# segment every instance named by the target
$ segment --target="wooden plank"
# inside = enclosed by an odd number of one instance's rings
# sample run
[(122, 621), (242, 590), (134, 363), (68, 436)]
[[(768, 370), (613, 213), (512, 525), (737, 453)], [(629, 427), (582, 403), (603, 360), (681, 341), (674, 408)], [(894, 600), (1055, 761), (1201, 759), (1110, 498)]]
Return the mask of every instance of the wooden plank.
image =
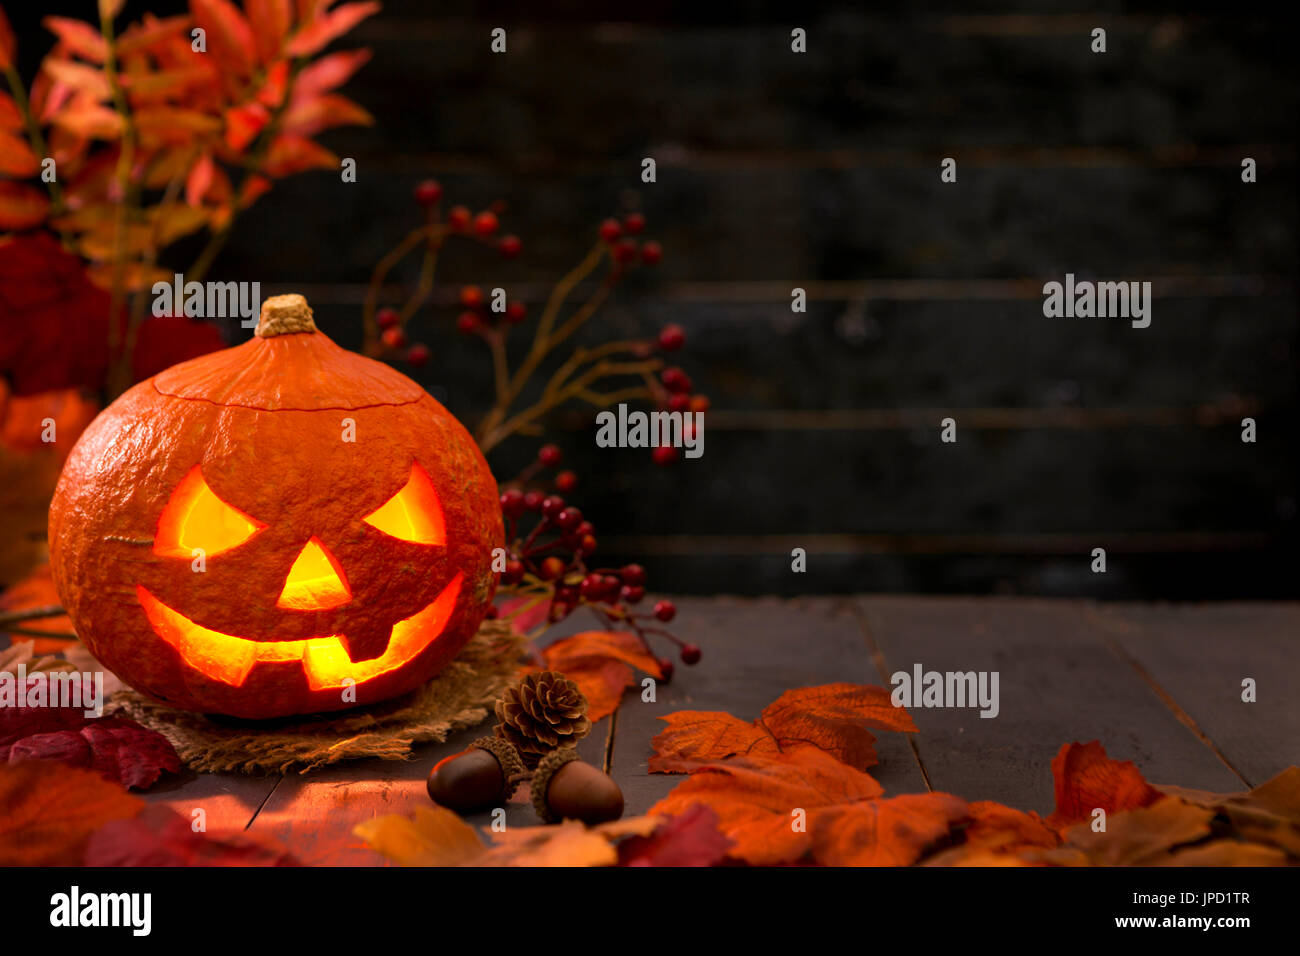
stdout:
[[(1300, 678), (1300, 604), (1229, 603), (1213, 605), (1111, 604), (1094, 606), (1093, 616), (1151, 684), (1165, 694), (1251, 786), (1258, 785), (1300, 760)], [(1242, 679), (1250, 677), (1256, 682), (1257, 700), (1253, 703), (1242, 702)]]
[[(765, 706), (789, 689), (840, 681), (880, 684), (850, 604), (838, 598), (807, 598), (787, 601), (773, 598), (747, 599), (724, 597), (675, 599), (679, 612), (671, 627), (679, 637), (702, 647), (704, 657), (695, 668), (678, 664), (672, 682), (658, 685), (655, 702), (649, 704), (630, 694), (619, 712), (612, 774), (624, 790), (628, 815), (643, 813), (682, 779), (680, 775), (650, 774), (646, 767), (652, 737), (665, 726), (659, 718), (678, 710), (720, 710), (749, 721), (758, 717)], [(881, 732), (876, 745), (880, 763), (868, 770), (890, 792), (925, 791), (924, 782), (905, 735)]]
[(932, 787), (972, 800), (991, 799), (1047, 814), (1053, 807), (1052, 759), (1064, 742), (1099, 740), (1113, 758), (1134, 760), (1149, 781), (1220, 791), (1239, 789), (1243, 783), (1173, 716), (1136, 672), (1110, 648), (1084, 602), (997, 599), (883, 597), (859, 599), (867, 629), (883, 655), (889, 672), (911, 671), (916, 663), (937, 671), (998, 671), (1001, 709), (996, 719), (983, 719), (972, 709), (911, 708), (921, 732), (917, 744)]
[(209, 773), (197, 774), (188, 771), (179, 775), (167, 777), (141, 796), (148, 802), (167, 805), (188, 820), (196, 820), (195, 812), (202, 809), (207, 831), (242, 830), (248, 827), (280, 781), (282, 776), (275, 774), (258, 776), (230, 773), (215, 774)]

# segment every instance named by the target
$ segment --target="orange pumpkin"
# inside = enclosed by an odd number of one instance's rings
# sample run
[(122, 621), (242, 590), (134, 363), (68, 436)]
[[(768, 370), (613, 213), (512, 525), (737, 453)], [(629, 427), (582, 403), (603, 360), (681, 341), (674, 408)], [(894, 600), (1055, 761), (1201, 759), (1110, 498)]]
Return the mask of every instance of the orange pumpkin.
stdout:
[(236, 347), (181, 363), (133, 387), (93, 421), (70, 454), (51, 505), (49, 532), (53, 578), (78, 634), (96, 657), (131, 686), (175, 707), (254, 718), (333, 710), (384, 700), (415, 688), (449, 663), (478, 628), (495, 588), (490, 554), (504, 536), (495, 482), (473, 439), (443, 407), (411, 380), (389, 367), (341, 348), (316, 329), (305, 299), (293, 294), (266, 300), (255, 338)]

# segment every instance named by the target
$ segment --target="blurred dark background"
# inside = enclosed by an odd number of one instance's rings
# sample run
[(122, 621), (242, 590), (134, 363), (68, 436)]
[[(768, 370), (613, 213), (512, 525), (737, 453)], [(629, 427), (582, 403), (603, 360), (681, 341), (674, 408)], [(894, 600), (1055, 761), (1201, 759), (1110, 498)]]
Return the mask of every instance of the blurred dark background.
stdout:
[[(1109, 2), (1068, 16), (1031, 3), (962, 4), (953, 12), (834, 3), (794, 5), (570, 2), (520, 5), (389, 0), (338, 47), (371, 46), (375, 57), (343, 90), (375, 115), (376, 126), (326, 133), (324, 143), (359, 164), (356, 184), (318, 172), (281, 182), (241, 222), (210, 278), (262, 281), (264, 294), (302, 290), (335, 340), (357, 348), (364, 286), (377, 259), (419, 221), (411, 187), (431, 175), (446, 185), (446, 201), (480, 209), (504, 199), (503, 228), (524, 238), (525, 255), (510, 263), (468, 244), (442, 257), (439, 294), (411, 330), (435, 355), (416, 377), (464, 420), (475, 420), (492, 399), (487, 350), (454, 333), (458, 285), (502, 286), (537, 314), (552, 283), (586, 253), (600, 218), (632, 209), (643, 211), (666, 259), (624, 285), (591, 328), (592, 341), (682, 324), (690, 340), (680, 362), (710, 399), (704, 458), (660, 470), (643, 450), (598, 451), (589, 411), (557, 416), (551, 434), (583, 481), (573, 498), (597, 526), (604, 561), (641, 560), (656, 591), (759, 593), (914, 591), (1160, 598), (1297, 597), (1298, 537), (1296, 76), (1292, 29), (1267, 19)], [(1154, 283), (1153, 324), (1139, 331), (1120, 319), (1044, 319), (1041, 284), (1064, 276)], [(52, 3), (14, 11), (28, 78), (48, 44), (36, 22), (46, 12), (89, 17), (91, 3)], [(512, 476), (539, 444), (519, 437), (491, 455), (497, 476)], [(175, 12), (180, 3), (130, 3), (126, 14)], [(508, 29), (508, 55), (489, 54), (489, 30)], [(1258, 419), (1258, 443), (1240, 442), (1242, 416)], [(1090, 573), (1091, 548), (1107, 548), (1108, 573)], [(958, 160), (958, 183), (939, 182), (941, 158)], [(643, 156), (657, 158), (658, 183), (639, 182)], [(808, 30), (808, 53), (789, 52), (793, 26)], [(808, 290), (807, 314), (791, 314), (790, 289)], [(958, 443), (940, 443), (939, 421), (957, 419)], [(1107, 29), (1107, 53), (1089, 52), (1092, 28)], [(808, 550), (807, 573), (790, 572), (792, 548)], [(1258, 182), (1241, 183), (1240, 161), (1256, 158)]]

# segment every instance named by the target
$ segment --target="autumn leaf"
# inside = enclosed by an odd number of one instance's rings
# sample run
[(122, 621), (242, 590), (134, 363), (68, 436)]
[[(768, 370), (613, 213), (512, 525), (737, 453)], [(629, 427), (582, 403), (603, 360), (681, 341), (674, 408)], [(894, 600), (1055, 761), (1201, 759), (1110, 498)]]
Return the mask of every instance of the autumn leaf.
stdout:
[(0, 92), (0, 129), (13, 132), (23, 130), (23, 122), (22, 115), (12, 97), (8, 93)]
[(1182, 867), (1283, 866), (1288, 864), (1287, 855), (1281, 849), (1227, 839), (1209, 841), (1196, 846), (1180, 849), (1164, 857), (1154, 859), (1145, 865)]
[(210, 153), (204, 152), (199, 157), (189, 171), (186, 177), (185, 194), (186, 202), (192, 207), (199, 206), (212, 184), (214, 175), (214, 163)]
[(487, 851), (473, 827), (463, 821), (456, 813), (438, 805), (430, 807), (417, 807), (413, 818), (395, 814), (385, 815), (363, 822), (355, 827), (353, 832), (375, 850), (401, 866), (456, 866), (473, 861)]
[(1035, 813), (1022, 811), (991, 801), (979, 801), (968, 805), (969, 821), (964, 830), (964, 841), (967, 846), (985, 851), (1014, 852), (1029, 848), (1053, 848), (1061, 842), (1059, 834), (1051, 828)]
[(89, 61), (102, 64), (106, 58), (107, 46), (99, 30), (80, 20), (58, 16), (46, 16), (41, 21), (44, 26), (58, 37), (71, 53)]
[(13, 66), (16, 49), (16, 40), (11, 26), (2, 6), (0, 6), (0, 70), (7, 70)]
[(293, 20), (292, 0), (245, 0), (245, 7), (254, 38), (257, 53), (262, 63), (270, 63), (280, 52)]
[(273, 841), (244, 832), (225, 835), (195, 832), (190, 820), (164, 805), (151, 805), (135, 817), (109, 821), (90, 836), (85, 853), (85, 865), (94, 867), (129, 866), (168, 867), (172, 866), (235, 867), (297, 866), (301, 864), (288, 850)]
[[(59, 606), (61, 602), (53, 583), (49, 565), (46, 560), (25, 577), (0, 594), (0, 611), (13, 612)], [(72, 633), (72, 623), (65, 614), (22, 621), (22, 625), (26, 630), (50, 632), (51, 637), (14, 636), (10, 639), (17, 643), (29, 643), (34, 654), (58, 653), (74, 642), (75, 638), (61, 636)], [(14, 406), (33, 405), (36, 411), (45, 409), (36, 403), (46, 395), (28, 397), (11, 398), (6, 404), (0, 438), (6, 446), (32, 449), (39, 448), (39, 427), (33, 432), (30, 426), (14, 425), (14, 432), (24, 432), (20, 439), (26, 444), (18, 444), (19, 436), (9, 437), (11, 427), (9, 413)], [(87, 400), (86, 409), (94, 409), (96, 404)], [(0, 715), (0, 728), (5, 719)], [(81, 428), (90, 420), (81, 421)]]
[(310, 140), (300, 136), (280, 135), (273, 140), (263, 171), (270, 176), (279, 178), (317, 168), (332, 169), (338, 167), (339, 161), (335, 154)]
[(635, 683), (634, 667), (657, 678), (663, 677), (657, 661), (630, 631), (587, 631), (556, 641), (541, 651), (548, 669), (558, 671), (576, 683), (588, 702), (588, 718), (595, 722), (617, 710), (626, 689)]
[(650, 835), (632, 837), (618, 846), (619, 865), (632, 867), (651, 866), (684, 867), (712, 866), (724, 859), (733, 842), (718, 830), (718, 820), (714, 810), (700, 803), (661, 823)]
[(1162, 795), (1146, 782), (1132, 761), (1118, 761), (1108, 758), (1099, 742), (1093, 741), (1086, 744), (1074, 743), (1063, 745), (1052, 763), (1055, 785), (1056, 810), (1046, 822), (1060, 831), (1078, 822), (1091, 819), (1094, 809), (1101, 808), (1109, 814), (1151, 805)]
[(313, 136), (327, 129), (345, 125), (372, 125), (374, 121), (372, 116), (363, 108), (342, 96), (331, 94), (325, 94), (300, 101), (288, 109), (283, 118), (283, 127), (286, 132), (307, 137)]
[(111, 97), (112, 91), (107, 75), (100, 69), (73, 61), (49, 57), (44, 61), (43, 69), (57, 82), (96, 101), (102, 101)]
[(799, 810), (812, 819), (815, 809), (879, 797), (884, 791), (871, 776), (847, 765), (813, 746), (798, 746), (792, 752), (737, 757), (700, 767), (650, 810), (650, 815), (672, 815), (684, 812), (697, 804), (705, 804), (717, 814), (719, 830), (735, 843), (729, 855), (753, 864), (785, 863), (800, 859), (812, 848), (812, 833), (791, 826)]
[(682, 711), (664, 717), (669, 726), (651, 741), (656, 753), (647, 762), (650, 772), (689, 772), (700, 764), (740, 754), (773, 753), (798, 744), (812, 744), (854, 767), (864, 768), (876, 764), (875, 739), (867, 727), (913, 732), (917, 729), (905, 709), (892, 706), (888, 689), (845, 682), (791, 690), (766, 707), (759, 719), (751, 725), (722, 712)]
[(377, 2), (345, 3), (331, 11), (318, 13), (314, 20), (294, 33), (284, 52), (295, 57), (308, 56), (318, 52), (335, 39), (346, 33), (363, 20), (379, 11), (381, 4)]
[(109, 821), (133, 817), (144, 809), (144, 802), (94, 772), (42, 761), (33, 761), (0, 766), (0, 865), (78, 866), (82, 864), (87, 843), (93, 833)]
[[(177, 773), (182, 767), (173, 746), (158, 733), (124, 718), (106, 717), (85, 720), (80, 728), (33, 734), (22, 738), (8, 746), (0, 745), (0, 758), (12, 763), (35, 759), (53, 760), (70, 766), (86, 767), (131, 789), (148, 789), (164, 772)], [(47, 713), (61, 708), (40, 708)]]
[(954, 824), (967, 815), (966, 801), (945, 793), (932, 792), (923, 794), (909, 794), (830, 807), (814, 811), (809, 822), (813, 857), (818, 863), (831, 866), (906, 866), (916, 862), (928, 848), (947, 837)]
[(24, 138), (0, 129), (0, 174), (18, 178), (26, 178), (35, 174), (40, 168), (39, 160), (29, 147)]
[(305, 67), (299, 72), (294, 85), (294, 98), (315, 96), (332, 90), (342, 85), (363, 65), (371, 58), (371, 52), (367, 49), (331, 52)]
[(1108, 814), (1104, 831), (1094, 831), (1090, 822), (1077, 824), (1066, 832), (1067, 841), (1087, 854), (1094, 863), (1101, 865), (1152, 865), (1154, 859), (1181, 844), (1194, 843), (1209, 835), (1213, 812), (1171, 797), (1163, 797), (1150, 805), (1127, 811)]
[(254, 140), (270, 120), (270, 113), (266, 107), (259, 103), (248, 103), (229, 108), (224, 114), (225, 124), (224, 138), (227, 146), (236, 151), (242, 150)]
[(48, 211), (49, 201), (44, 193), (28, 185), (12, 182), (0, 182), (0, 230), (19, 230), (28, 229), (43, 223)]
[(59, 108), (50, 119), (54, 124), (81, 138), (113, 140), (120, 136), (123, 128), (122, 117), (112, 109), (97, 102), (92, 98), (87, 97), (75, 100), (65, 108)]
[(255, 46), (252, 28), (238, 7), (226, 0), (190, 0), (190, 8), (196, 24), (206, 32), (210, 51), (223, 69), (241, 77), (251, 74), (255, 63)]

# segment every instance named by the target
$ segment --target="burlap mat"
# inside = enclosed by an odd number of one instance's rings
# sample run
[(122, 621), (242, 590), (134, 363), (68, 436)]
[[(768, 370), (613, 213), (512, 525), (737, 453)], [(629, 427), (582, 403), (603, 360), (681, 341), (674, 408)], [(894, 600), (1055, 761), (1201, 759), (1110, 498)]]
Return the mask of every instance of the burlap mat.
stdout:
[(284, 772), (295, 768), (301, 773), (345, 760), (372, 757), (394, 760), (409, 758), (414, 744), (444, 740), (453, 732), (479, 724), (490, 715), (494, 701), (518, 674), (525, 642), (502, 621), (485, 621), (477, 634), (444, 671), (417, 690), (397, 699), (341, 714), (267, 721), (246, 721), (229, 718), (212, 718), (160, 704), (129, 689), (118, 690), (106, 705), (105, 712), (125, 715), (169, 739), (185, 766), (199, 772)]

